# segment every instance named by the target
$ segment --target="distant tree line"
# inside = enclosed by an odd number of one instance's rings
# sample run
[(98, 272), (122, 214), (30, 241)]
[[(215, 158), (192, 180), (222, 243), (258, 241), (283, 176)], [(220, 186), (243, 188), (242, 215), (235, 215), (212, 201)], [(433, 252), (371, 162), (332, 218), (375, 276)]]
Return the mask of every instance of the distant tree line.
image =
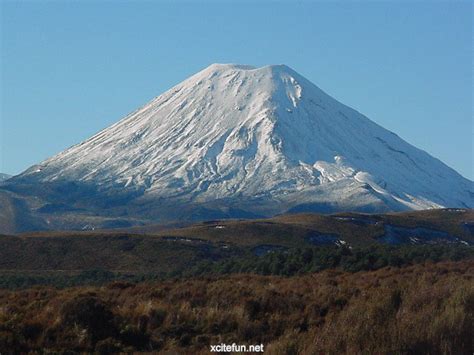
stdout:
[(154, 281), (175, 278), (183, 278), (243, 273), (267, 275), (291, 276), (322, 271), (328, 269), (339, 269), (350, 272), (366, 271), (375, 270), (386, 267), (399, 267), (429, 262), (456, 261), (467, 259), (474, 259), (474, 247), (459, 245), (414, 245), (396, 246), (375, 245), (368, 247), (353, 248), (332, 246), (318, 247), (296, 248), (270, 251), (261, 256), (256, 256), (250, 252), (242, 256), (216, 260), (203, 260), (184, 268), (167, 273), (129, 274), (119, 273), (106, 270), (86, 270), (79, 273), (59, 274), (53, 272), (44, 274), (40, 276), (26, 274), (21, 271), (0, 276), (0, 288), (5, 289), (26, 288), (37, 285), (49, 285), (60, 288), (84, 285), (101, 285), (116, 281), (123, 281), (135, 283), (147, 281)]
[(388, 266), (399, 267), (426, 262), (457, 261), (474, 257), (474, 248), (469, 246), (451, 245), (416, 245), (394, 246), (375, 245), (368, 247), (357, 248), (339, 247), (320, 247), (296, 248), (283, 251), (273, 251), (259, 257), (251, 255), (214, 262), (204, 261), (189, 270), (184, 270), (172, 276), (196, 276), (214, 274), (252, 273), (268, 275), (292, 276), (321, 271), (327, 269), (336, 268), (351, 272), (375, 270)]

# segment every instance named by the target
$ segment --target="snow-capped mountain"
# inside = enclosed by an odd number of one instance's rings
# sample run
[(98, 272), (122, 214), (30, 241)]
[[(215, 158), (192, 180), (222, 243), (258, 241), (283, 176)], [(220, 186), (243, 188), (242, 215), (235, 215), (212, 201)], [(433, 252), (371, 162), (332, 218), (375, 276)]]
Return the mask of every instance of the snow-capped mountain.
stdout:
[(81, 184), (94, 187), (97, 193), (111, 196), (116, 192), (130, 197), (121, 200), (124, 205), (132, 202), (138, 205), (160, 200), (163, 205), (178, 207), (183, 204), (204, 205), (223, 201), (221, 206), (237, 206), (242, 210), (261, 215), (270, 215), (287, 211), (314, 211), (350, 210), (377, 211), (450, 207), (474, 207), (473, 183), (425, 152), (414, 147), (361, 114), (332, 98), (312, 83), (285, 65), (275, 65), (258, 68), (243, 65), (213, 64), (159, 96), (115, 124), (83, 142), (29, 169), (11, 181), (38, 184)]

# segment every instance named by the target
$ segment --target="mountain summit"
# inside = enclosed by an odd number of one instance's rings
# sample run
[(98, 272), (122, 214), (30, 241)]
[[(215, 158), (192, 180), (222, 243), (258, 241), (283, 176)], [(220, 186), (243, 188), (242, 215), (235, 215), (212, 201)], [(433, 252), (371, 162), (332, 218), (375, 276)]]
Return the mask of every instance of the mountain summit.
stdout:
[(275, 65), (258, 68), (231, 64), (213, 64), (152, 100), (147, 104), (89, 139), (29, 169), (19, 176), (9, 180), (13, 183), (55, 186), (68, 184), (83, 185), (108, 199), (119, 193), (121, 202), (114, 201), (113, 206), (120, 204), (153, 205), (163, 209), (194, 205), (209, 208), (233, 208), (256, 215), (270, 215), (287, 211), (326, 211), (345, 210), (378, 211), (451, 207), (474, 207), (472, 183), (438, 160), (409, 144), (356, 111), (338, 102), (288, 66)]

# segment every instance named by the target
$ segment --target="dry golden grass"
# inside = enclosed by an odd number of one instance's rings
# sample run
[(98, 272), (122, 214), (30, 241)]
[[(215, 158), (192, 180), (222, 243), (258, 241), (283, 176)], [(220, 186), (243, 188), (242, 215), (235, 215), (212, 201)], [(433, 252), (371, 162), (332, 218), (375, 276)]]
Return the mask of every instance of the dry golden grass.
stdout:
[(473, 354), (474, 287), (474, 260), (410, 266), (399, 269), (387, 268), (372, 272), (347, 273), (333, 270), (303, 276), (287, 278), (271, 276), (237, 275), (218, 278), (178, 280), (155, 283), (130, 284), (118, 282), (101, 287), (79, 287), (60, 290), (40, 287), (19, 291), (0, 291), (0, 350), (2, 354), (35, 351), (65, 351), (110, 353), (120, 351), (161, 352), (191, 354), (208, 353), (210, 344), (225, 343), (251, 344), (264, 343), (268, 354), (359, 354)]

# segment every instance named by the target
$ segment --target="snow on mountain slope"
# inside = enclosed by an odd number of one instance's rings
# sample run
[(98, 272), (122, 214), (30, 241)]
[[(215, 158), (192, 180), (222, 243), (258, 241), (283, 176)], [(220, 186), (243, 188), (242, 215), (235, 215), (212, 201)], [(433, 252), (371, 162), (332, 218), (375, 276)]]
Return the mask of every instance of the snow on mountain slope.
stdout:
[(248, 205), (248, 209), (257, 208), (267, 214), (278, 213), (299, 206), (326, 204), (347, 210), (356, 209), (393, 210), (435, 208), (444, 206), (474, 208), (472, 183), (438, 160), (412, 146), (359, 113), (335, 100), (287, 66), (277, 65), (258, 68), (240, 65), (214, 64), (161, 95), (115, 124), (83, 142), (27, 170), (18, 179), (36, 182), (60, 182), (74, 181), (92, 184), (104, 191), (110, 188), (139, 192), (140, 200), (164, 199), (171, 201), (203, 203), (220, 199), (259, 200), (259, 206)]

